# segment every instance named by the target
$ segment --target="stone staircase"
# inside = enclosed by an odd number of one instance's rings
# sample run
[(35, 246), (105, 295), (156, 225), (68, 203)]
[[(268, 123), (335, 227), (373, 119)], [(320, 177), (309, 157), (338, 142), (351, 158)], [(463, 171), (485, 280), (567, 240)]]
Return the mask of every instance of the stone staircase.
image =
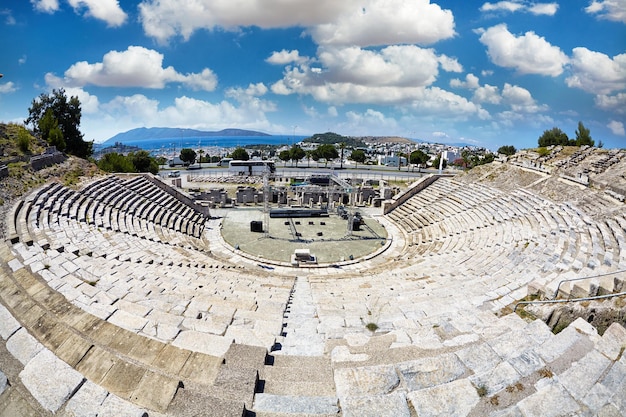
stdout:
[[(211, 416), (491, 416), (609, 416), (626, 414), (626, 329), (614, 323), (602, 335), (580, 318), (555, 335), (542, 320), (528, 322), (514, 314), (502, 315), (503, 309), (530, 292), (554, 293), (560, 281), (592, 272), (590, 279), (569, 281), (558, 288), (561, 298), (622, 292), (625, 230), (622, 210), (613, 211), (610, 219), (589, 217), (572, 206), (551, 204), (528, 193), (502, 193), (484, 186), (466, 187), (448, 179), (395, 210), (396, 221), (411, 229), (413, 245), (385, 260), (366, 262), (341, 271), (307, 271), (295, 277), (285, 269), (261, 272), (215, 256), (207, 250), (218, 229), (207, 232), (212, 238), (199, 237), (196, 214), (134, 180), (128, 188), (132, 201), (125, 205), (116, 194), (124, 181), (103, 179), (107, 197), (95, 199), (99, 182), (83, 197), (57, 184), (43, 187), (14, 208), (9, 220), (10, 237), (0, 248), (0, 417), (20, 415)], [(423, 209), (430, 203), (440, 211)], [(145, 195), (154, 205), (136, 196)], [(186, 218), (185, 225), (174, 213)]]
[(261, 382), (259, 390), (255, 395), (252, 411), (259, 417), (280, 416), (294, 416), (302, 417), (312, 415), (323, 417), (330, 416), (336, 416), (339, 412), (338, 399), (335, 392), (335, 384), (333, 378), (333, 370), (328, 356), (308, 356), (276, 355), (269, 357), (260, 374)]

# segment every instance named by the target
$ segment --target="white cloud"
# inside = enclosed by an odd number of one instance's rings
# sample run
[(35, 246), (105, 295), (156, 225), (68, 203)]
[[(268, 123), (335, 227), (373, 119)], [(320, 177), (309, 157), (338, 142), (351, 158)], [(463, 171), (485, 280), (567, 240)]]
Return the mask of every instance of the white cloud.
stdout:
[(516, 112), (531, 113), (538, 113), (536, 112), (547, 110), (547, 106), (543, 105), (538, 105), (529, 91), (521, 87), (505, 83), (502, 93), (502, 98), (510, 105), (512, 110)]
[[(91, 17), (106, 22), (109, 27), (117, 27), (123, 25), (127, 19), (127, 15), (120, 6), (118, 0), (67, 0), (71, 7), (78, 13), (85, 10), (85, 16)], [(38, 11), (52, 14), (60, 9), (59, 0), (30, 0), (36, 10)]]
[(246, 89), (240, 88), (230, 88), (225, 92), (226, 97), (234, 99), (241, 104), (244, 105), (255, 113), (262, 112), (271, 112), (276, 111), (276, 105), (274, 102), (260, 99), (259, 97), (265, 95), (269, 89), (262, 83), (258, 83), (256, 84), (250, 84)]
[(288, 51), (284, 49), (279, 52), (274, 51), (270, 57), (266, 59), (266, 62), (277, 65), (286, 65), (292, 63), (300, 64), (308, 61), (308, 58), (299, 56), (299, 50), (294, 50)]
[(27, 57), (28, 56), (24, 55), (18, 59), (18, 64), (21, 65), (25, 64), (27, 61)]
[(597, 107), (603, 110), (608, 111), (614, 112), (620, 114), (626, 114), (626, 93), (619, 93), (613, 96), (605, 95), (597, 95), (595, 98), (595, 103)]
[(512, 13), (520, 11), (523, 12), (527, 12), (536, 15), (544, 15), (553, 16), (557, 11), (559, 6), (558, 3), (532, 3), (532, 2), (516, 0), (517, 1), (501, 1), (494, 3), (487, 2), (482, 5), (479, 10), (483, 12), (507, 12)]
[(556, 14), (559, 6), (558, 3), (542, 3), (538, 4), (533, 4), (528, 7), (529, 12), (535, 15), (543, 15), (552, 16)]
[(589, 14), (595, 14), (598, 18), (626, 23), (626, 2), (623, 0), (595, 0), (584, 10)]
[(162, 43), (177, 34), (187, 40), (195, 30), (204, 29), (211, 30), (217, 27), (227, 30), (235, 30), (242, 27), (255, 26), (262, 28), (281, 28), (299, 26), (306, 28), (318, 44), (353, 46), (366, 46), (402, 43), (415, 43), (428, 44), (454, 36), (454, 22), (452, 12), (426, 0), (320, 0), (313, 2), (306, 0), (248, 0), (243, 8), (241, 2), (200, 0), (185, 2), (177, 0), (144, 0), (139, 4), (140, 20), (146, 34)]
[(211, 30), (218, 27), (228, 30), (235, 30), (241, 27), (255, 26), (266, 29), (299, 26), (309, 27), (327, 21), (331, 18), (348, 12), (357, 0), (342, 1), (330, 0), (321, 0), (314, 2), (303, 0), (288, 1), (280, 0), (247, 0), (243, 6), (241, 2), (227, 1), (197, 0), (193, 1), (167, 0), (143, 0), (139, 5), (140, 20), (147, 35), (163, 42), (174, 36), (181, 35), (186, 41), (195, 30), (204, 29)]
[(68, 0), (69, 3), (77, 12), (81, 10), (86, 9), (85, 15), (104, 21), (111, 27), (117, 27), (123, 25), (127, 19), (127, 15), (121, 8), (118, 0)]
[(481, 86), (479, 78), (472, 74), (467, 74), (464, 82), (458, 79), (451, 80), (450, 84), (452, 87), (469, 89), (474, 91), (472, 98), (472, 103), (487, 103), (496, 105), (503, 104), (509, 105), (513, 111), (523, 113), (535, 113), (539, 111), (547, 110), (547, 105), (538, 105), (528, 90), (521, 87), (505, 83), (501, 95), (498, 87), (487, 84)]
[(250, 84), (248, 88), (246, 90), (246, 94), (250, 96), (262, 96), (266, 94), (268, 90), (267, 85), (266, 87), (264, 83), (258, 83), (254, 84)]
[(211, 91), (215, 90), (217, 83), (217, 77), (212, 70), (206, 68), (200, 73), (193, 73), (182, 76), (179, 74), (175, 77), (173, 81), (178, 81), (189, 87), (194, 90)]
[(444, 114), (448, 117), (466, 117), (470, 114), (474, 114), (481, 118), (489, 118), (489, 114), (480, 106), (456, 94), (437, 88), (428, 88), (436, 81), (440, 66), (456, 70), (455, 60), (436, 55), (435, 50), (420, 48), (414, 45), (399, 45), (386, 47), (378, 51), (353, 47), (336, 48), (332, 47), (320, 47), (317, 60), (322, 67), (322, 71), (313, 71), (307, 64), (286, 68), (283, 78), (271, 86), (272, 93), (286, 95), (292, 94), (309, 95), (317, 101), (333, 104), (357, 103), (359, 104), (398, 105), (406, 111), (416, 111), (427, 114)]
[(542, 114), (532, 114), (532, 117), (528, 117), (528, 115), (517, 111), (510, 110), (501, 112), (496, 115), (498, 129), (504, 129), (508, 131), (513, 128), (516, 124), (520, 125), (522, 124), (527, 127), (529, 126), (537, 129), (541, 128), (545, 128), (545, 126), (553, 126), (555, 123), (554, 119), (548, 115)]
[(12, 14), (12, 11), (8, 9), (3, 9), (5, 10), (0, 10), (0, 17), (5, 16), (4, 21), (5, 25), (12, 26), (16, 24), (16, 22), (15, 18)]
[(483, 120), (487, 120), (491, 117), (488, 112), (479, 105), (451, 92), (435, 87), (429, 88), (421, 89), (410, 106), (411, 109), (419, 114), (439, 114), (448, 117), (455, 117), (460, 116), (465, 117), (470, 115), (474, 115)]
[(68, 87), (70, 88), (65, 88), (65, 90), (67, 97), (72, 97), (76, 96), (79, 100), (81, 105), (81, 112), (85, 114), (92, 114), (97, 115), (100, 110), (100, 103), (98, 97), (94, 95), (90, 94), (81, 88)]
[(466, 75), (466, 77), (465, 81), (461, 81), (460, 79), (454, 79), (450, 81), (450, 85), (451, 87), (460, 88), (475, 89), (479, 87), (479, 79), (475, 75), (470, 73)]
[(331, 82), (346, 82), (365, 85), (423, 86), (432, 84), (436, 80), (440, 59), (432, 49), (423, 49), (413, 45), (395, 45), (384, 48), (380, 51), (365, 50), (357, 47), (339, 48), (322, 48), (318, 54), (319, 62), (325, 67), (324, 76), (325, 80)]
[(0, 84), (0, 94), (6, 94), (11, 93), (17, 91), (17, 89), (14, 84), (13, 82), (8, 82), (6, 83)]
[(59, 9), (59, 4), (58, 0), (31, 0), (31, 2), (36, 10), (42, 12), (49, 13), (53, 13)]
[(498, 87), (487, 84), (477, 88), (474, 92), (472, 99), (473, 102), (479, 103), (500, 104), (503, 98), (500, 95)]
[(481, 43), (487, 46), (487, 53), (494, 64), (504, 67), (516, 69), (520, 74), (535, 74), (554, 76), (562, 74), (564, 65), (568, 62), (567, 56), (557, 47), (552, 45), (543, 38), (532, 32), (527, 32), (521, 36), (516, 36), (509, 32), (505, 24), (500, 24), (483, 31), (479, 39)]
[(440, 55), (438, 60), (443, 70), (449, 72), (463, 72), (463, 67), (456, 58), (452, 58), (445, 55)]
[(454, 19), (451, 10), (443, 10), (438, 4), (431, 4), (429, 0), (417, 0), (413, 1), (399, 0), (367, 0), (359, 2), (350, 0), (350, 7), (347, 13), (334, 16), (328, 15), (326, 21), (314, 26), (310, 30), (315, 41), (321, 45), (363, 46), (386, 45), (402, 43), (413, 44), (429, 44), (454, 36)]
[(493, 3), (487, 2), (482, 5), (479, 10), (483, 12), (504, 11), (511, 12), (515, 12), (525, 7), (521, 3), (513, 1), (499, 1), (501, 2)]
[[(225, 99), (214, 103), (185, 96), (179, 97), (169, 104), (165, 104), (141, 94), (137, 94), (130, 96), (119, 96), (105, 103), (98, 103), (98, 98), (94, 96), (85, 96), (77, 90), (65, 89), (68, 94), (79, 96), (83, 110), (83, 118), (81, 122), (81, 130), (89, 133), (89, 140), (103, 141), (122, 131), (126, 131), (138, 127), (150, 127), (159, 126), (180, 127), (209, 130), (216, 130), (236, 126), (240, 128), (265, 131), (281, 131), (285, 129), (269, 122), (266, 116), (269, 107), (271, 112), (274, 106), (268, 105), (257, 97), (245, 95), (246, 89), (240, 89), (241, 94), (236, 97), (237, 104)], [(88, 98), (87, 102), (97, 104), (96, 108), (87, 105), (89, 111), (85, 111), (84, 98)]]
[(565, 80), (569, 87), (575, 87), (591, 93), (602, 94), (609, 94), (626, 88), (626, 53), (611, 58), (603, 53), (592, 51), (583, 47), (578, 47), (573, 49), (573, 54), (571, 60), (571, 69), (572, 75)]
[(293, 94), (312, 95), (316, 100), (332, 103), (407, 103), (420, 94), (420, 88), (431, 85), (437, 78), (440, 66), (444, 69), (455, 70), (460, 69), (455, 60), (444, 56), (437, 56), (434, 50), (421, 48), (414, 45), (394, 45), (378, 50), (368, 50), (357, 47), (319, 47), (317, 61), (322, 68), (312, 68), (307, 64), (286, 68), (283, 79), (273, 84), (271, 88), (274, 93), (284, 95)]
[(93, 85), (107, 87), (137, 87), (163, 89), (167, 83), (175, 82), (183, 84), (194, 90), (214, 91), (217, 84), (217, 76), (209, 69), (205, 68), (199, 73), (193, 73), (184, 75), (179, 73), (172, 67), (163, 68), (163, 55), (156, 51), (137, 46), (129, 46), (126, 51), (111, 51), (104, 55), (102, 62), (91, 64), (85, 61), (77, 62), (65, 71), (63, 81), (50, 74), (45, 75), (49, 84), (64, 85), (72, 87), (82, 87), (88, 85)]
[(333, 117), (333, 118), (338, 116), (338, 112), (336, 107), (334, 106), (330, 106), (329, 108), (328, 106), (327, 112), (328, 116)]
[(609, 124), (607, 126), (611, 131), (614, 135), (622, 136), (626, 136), (626, 131), (624, 125), (624, 123), (619, 121), (611, 120)]
[(398, 129), (398, 123), (394, 118), (385, 116), (382, 112), (371, 109), (368, 109), (363, 113), (352, 111), (348, 111), (346, 114), (346, 118), (353, 131), (361, 132), (382, 131), (392, 132)]

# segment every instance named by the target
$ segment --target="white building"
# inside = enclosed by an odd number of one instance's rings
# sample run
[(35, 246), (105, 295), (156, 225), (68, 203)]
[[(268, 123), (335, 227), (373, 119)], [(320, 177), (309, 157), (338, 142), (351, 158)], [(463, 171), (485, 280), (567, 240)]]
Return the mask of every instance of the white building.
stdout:
[(404, 157), (399, 157), (396, 155), (389, 156), (383, 155), (379, 155), (377, 159), (378, 159), (378, 164), (381, 165), (389, 166), (393, 166), (397, 167), (398, 166), (398, 162), (399, 160), (402, 166), (406, 166), (408, 160)]
[(448, 161), (449, 164), (457, 159), (461, 158), (461, 153), (457, 151), (456, 151), (447, 150), (442, 152), (442, 157)]

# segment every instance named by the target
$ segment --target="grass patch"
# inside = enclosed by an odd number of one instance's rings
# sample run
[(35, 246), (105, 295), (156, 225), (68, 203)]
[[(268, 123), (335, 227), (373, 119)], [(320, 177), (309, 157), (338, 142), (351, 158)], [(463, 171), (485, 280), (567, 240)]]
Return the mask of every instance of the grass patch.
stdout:
[(564, 330), (564, 329), (568, 327), (569, 323), (559, 321), (554, 327), (552, 330), (553, 334), (557, 334)]
[(538, 371), (539, 375), (543, 378), (553, 378), (554, 374), (553, 373), (550, 369), (546, 368), (543, 368)]
[(370, 322), (371, 323), (367, 323), (365, 327), (370, 331), (373, 332), (375, 332), (379, 327), (376, 323)]
[(75, 168), (69, 172), (64, 176), (63, 181), (64, 185), (68, 187), (71, 187), (77, 185), (81, 176), (85, 175), (84, 174), (83, 170), (79, 168)]
[(524, 386), (519, 382), (514, 385), (510, 385), (506, 387), (506, 392), (511, 393), (513, 393), (517, 391), (520, 392), (524, 390)]
[(526, 310), (525, 308), (521, 307), (516, 310), (516, 312), (521, 319), (533, 321), (538, 318), (533, 314), (527, 311)]

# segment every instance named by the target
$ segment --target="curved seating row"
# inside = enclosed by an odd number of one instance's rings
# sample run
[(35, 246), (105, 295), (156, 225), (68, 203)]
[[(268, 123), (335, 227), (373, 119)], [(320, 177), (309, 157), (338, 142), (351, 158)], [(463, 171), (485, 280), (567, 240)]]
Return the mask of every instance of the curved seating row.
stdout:
[[(220, 258), (191, 212), (171, 202), (140, 180), (105, 178), (77, 192), (55, 184), (36, 191), (13, 212), (16, 240), (0, 248), (4, 262), (0, 275), (1, 323), (13, 323), (0, 337), (19, 363), (15, 372), (6, 371), (10, 382), (21, 383), (45, 410), (70, 414), (80, 406), (106, 415), (110, 401), (132, 414), (192, 415), (191, 403), (210, 407), (213, 415), (243, 415), (247, 410), (260, 417), (320, 415), (513, 415), (540, 416), (557, 409), (570, 414), (614, 414), (626, 410), (622, 393), (626, 387), (626, 329), (615, 324), (601, 337), (582, 319), (555, 336), (541, 320), (528, 323), (513, 314), (499, 316), (505, 307), (525, 296), (532, 280), (546, 288), (566, 277), (617, 270), (625, 265), (626, 219), (623, 208), (598, 216), (568, 204), (556, 204), (525, 190), (502, 191), (480, 184), (467, 184), (441, 178), (386, 216), (400, 226), (409, 239), (404, 251), (377, 262), (367, 262), (341, 270), (266, 270)], [(45, 390), (46, 375), (35, 375), (34, 369), (46, 365), (64, 375), (63, 389), (53, 394)], [(19, 344), (30, 346), (26, 357), (17, 353)]]

